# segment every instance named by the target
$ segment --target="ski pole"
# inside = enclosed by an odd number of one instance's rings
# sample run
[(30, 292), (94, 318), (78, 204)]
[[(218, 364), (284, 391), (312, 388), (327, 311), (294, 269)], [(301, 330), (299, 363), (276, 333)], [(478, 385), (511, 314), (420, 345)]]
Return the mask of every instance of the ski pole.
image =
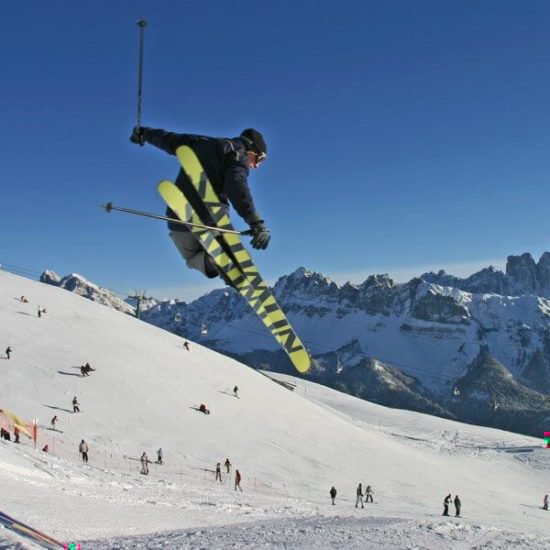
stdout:
[[(139, 51), (138, 74), (138, 82), (137, 105), (137, 129), (141, 128), (142, 100), (143, 93), (142, 89), (143, 77), (143, 68), (144, 46), (144, 39), (145, 27), (147, 26), (147, 22), (145, 19), (141, 19), (136, 23), (140, 29)], [(143, 147), (143, 142), (139, 144)]]
[(247, 236), (251, 235), (250, 230), (239, 232), (239, 231), (223, 229), (213, 226), (211, 226), (189, 222), (152, 213), (113, 205), (111, 201), (105, 204), (99, 206), (108, 212), (115, 211), (123, 212), (144, 217), (166, 221), (191, 227), (194, 227), (206, 230), (211, 230), (220, 233), (237, 234), (235, 235)]

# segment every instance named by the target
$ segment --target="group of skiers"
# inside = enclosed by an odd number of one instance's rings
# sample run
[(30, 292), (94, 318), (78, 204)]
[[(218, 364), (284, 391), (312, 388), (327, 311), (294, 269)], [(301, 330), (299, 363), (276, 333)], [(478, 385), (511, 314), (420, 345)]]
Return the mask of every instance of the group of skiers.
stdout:
[[(41, 306), (39, 304), (37, 311), (37, 316), (40, 317), (47, 312), (46, 308), (41, 308)], [(20, 298), (20, 302), (26, 304), (30, 303), (29, 302), (28, 298), (26, 296), (22, 295)]]
[[(371, 486), (368, 484), (363, 494), (363, 490), (362, 485), (360, 482), (356, 490), (356, 500), (355, 507), (357, 508), (360, 503), (362, 508), (364, 508), (363, 500), (363, 496), (366, 496), (365, 502), (373, 502), (373, 496), (374, 492)], [(333, 486), (335, 495), (336, 491)], [(332, 488), (331, 490), (331, 498), (332, 496)], [(334, 505), (334, 498), (333, 503)]]
[[(242, 491), (241, 482), (241, 475), (239, 469), (235, 470), (234, 487), (235, 490), (240, 489), (238, 490)], [(222, 482), (221, 463), (219, 461), (216, 465), (215, 474), (215, 481), (219, 480), (221, 484)], [(230, 458), (226, 458), (224, 465), (226, 469), (226, 473), (229, 475), (230, 474), (232, 465), (229, 459)]]
[[(204, 414), (209, 415), (211, 411), (210, 410), (204, 403), (201, 403), (198, 408), (198, 410)], [(237, 385), (233, 387), (233, 395), (238, 399), (240, 399), (239, 394), (238, 395), (239, 389)]]
[[(149, 475), (149, 466), (152, 462), (148, 457), (146, 452), (144, 451), (140, 458), (141, 468), (141, 474), (145, 475)], [(157, 451), (157, 459), (156, 463), (160, 465), (164, 464), (163, 463), (163, 451), (161, 447)]]
[(449, 507), (451, 503), (454, 502), (455, 509), (455, 517), (459, 517), (461, 509), (461, 503), (460, 499), (458, 495), (456, 495), (453, 501), (451, 493), (449, 493), (444, 500), (444, 507), (443, 516), (449, 516)]
[[(363, 493), (363, 488), (362, 483), (359, 484), (356, 490), (356, 498), (355, 507), (358, 508), (360, 504), (363, 509), (364, 507), (363, 502), (369, 502), (373, 503), (373, 496), (374, 492), (371, 486), (368, 484)], [(454, 502), (450, 493), (444, 498), (444, 509), (443, 516), (449, 516), (449, 507), (451, 503), (454, 503), (455, 509), (455, 517), (460, 517), (461, 507), (461, 502), (459, 496), (455, 495)], [(337, 490), (333, 485), (329, 492), (330, 497), (333, 505), (335, 505), (335, 499), (337, 495)], [(543, 509), (548, 510), (548, 495), (545, 495)], [(365, 501), (363, 501), (363, 497), (365, 497)]]
[(81, 374), (84, 378), (84, 376), (89, 376), (89, 373), (96, 370), (97, 369), (92, 368), (89, 363), (85, 363), (87, 364), (81, 366), (80, 368)]

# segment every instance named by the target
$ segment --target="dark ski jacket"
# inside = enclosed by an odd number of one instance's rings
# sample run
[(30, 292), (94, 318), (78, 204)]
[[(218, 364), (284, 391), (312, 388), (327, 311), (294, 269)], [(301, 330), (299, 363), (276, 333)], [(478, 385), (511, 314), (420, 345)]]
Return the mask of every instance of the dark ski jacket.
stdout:
[[(161, 129), (143, 128), (143, 135), (145, 141), (165, 151), (171, 155), (175, 155), (176, 149), (182, 145), (188, 145), (194, 150), (221, 202), (229, 209), (229, 202), (233, 206), (239, 215), (248, 223), (258, 218), (248, 184), (249, 169), (245, 143), (241, 138), (215, 138), (190, 134), (180, 134), (168, 132)], [(201, 219), (208, 225), (214, 225), (214, 220), (212, 220), (186, 174), (181, 169), (175, 181)], [(187, 231), (186, 227), (180, 224), (173, 224), (169, 222), (170, 231)], [(167, 217), (178, 218), (172, 210), (167, 209)]]

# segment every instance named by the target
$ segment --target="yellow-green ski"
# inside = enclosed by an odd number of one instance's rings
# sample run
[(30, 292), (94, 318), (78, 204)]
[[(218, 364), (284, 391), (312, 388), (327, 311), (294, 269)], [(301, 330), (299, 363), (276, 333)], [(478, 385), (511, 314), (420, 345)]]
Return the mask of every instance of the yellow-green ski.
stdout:
[[(296, 369), (301, 373), (307, 373), (311, 365), (311, 358), (276, 301), (271, 291), (263, 281), (248, 252), (242, 244), (238, 234), (216, 234), (209, 230), (191, 229), (203, 246), (239, 293), (244, 297), (286, 352)], [(183, 145), (176, 152), (181, 165), (193, 184), (219, 229), (233, 229), (229, 216), (225, 212), (200, 163), (192, 149)], [(203, 222), (189, 204), (179, 188), (169, 181), (163, 181), (159, 186), (159, 191), (165, 201), (181, 220), (196, 223)]]

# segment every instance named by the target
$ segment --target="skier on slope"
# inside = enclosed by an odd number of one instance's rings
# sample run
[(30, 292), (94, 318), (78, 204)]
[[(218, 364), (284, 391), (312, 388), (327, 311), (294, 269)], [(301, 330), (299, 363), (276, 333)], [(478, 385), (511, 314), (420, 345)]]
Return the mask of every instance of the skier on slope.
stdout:
[(335, 505), (335, 499), (337, 494), (337, 490), (336, 489), (333, 485), (329, 493), (332, 500), (332, 505)]
[(359, 503), (361, 503), (361, 507), (364, 508), (363, 499), (362, 500), (363, 494), (362, 485), (360, 482), (359, 484), (356, 491), (356, 502), (355, 507), (357, 508)]
[(371, 486), (369, 485), (367, 485), (365, 492), (365, 502), (368, 503), (370, 499), (370, 502), (373, 503), (373, 497), (374, 491), (373, 491)]
[(456, 495), (454, 499), (455, 512), (455, 516), (458, 517), (460, 517), (461, 509), (461, 503), (460, 499), (458, 495)]
[(238, 469), (237, 469), (235, 473), (235, 485), (234, 489), (236, 492), (237, 488), (242, 492), (242, 488), (240, 484), (242, 478), (240, 473)]
[(140, 473), (146, 475), (150, 474), (149, 473), (149, 469), (148, 464), (152, 463), (151, 462), (148, 457), (145, 451), (144, 451), (140, 459), (141, 464), (142, 468)]
[[(130, 138), (130, 142), (142, 145), (147, 142), (174, 156), (178, 147), (185, 145), (190, 146), (196, 154), (221, 202), (229, 209), (229, 202), (249, 226), (253, 237), (251, 243), (254, 249), (266, 249), (270, 240), (270, 233), (261, 217), (256, 211), (248, 184), (249, 168), (257, 168), (266, 157), (267, 149), (263, 136), (255, 129), (246, 129), (237, 138), (215, 138), (190, 134), (180, 134), (144, 127), (135, 127)], [(174, 243), (190, 268), (198, 270), (209, 278), (216, 278), (220, 273), (215, 263), (204, 250), (199, 242), (185, 225), (169, 223), (170, 235)], [(216, 225), (201, 200), (197, 198), (196, 192), (184, 171), (180, 170), (175, 182), (204, 223), (211, 225)], [(178, 216), (171, 210), (167, 208), (167, 216), (173, 218)]]
[(449, 494), (445, 497), (444, 502), (444, 511), (442, 515), (445, 516), (449, 516), (449, 506), (452, 501), (452, 497), (451, 494)]
[(79, 451), (82, 456), (82, 460), (87, 463), (88, 461), (88, 453), (89, 449), (88, 444), (84, 441), (86, 440), (82, 439), (80, 444), (79, 445)]

